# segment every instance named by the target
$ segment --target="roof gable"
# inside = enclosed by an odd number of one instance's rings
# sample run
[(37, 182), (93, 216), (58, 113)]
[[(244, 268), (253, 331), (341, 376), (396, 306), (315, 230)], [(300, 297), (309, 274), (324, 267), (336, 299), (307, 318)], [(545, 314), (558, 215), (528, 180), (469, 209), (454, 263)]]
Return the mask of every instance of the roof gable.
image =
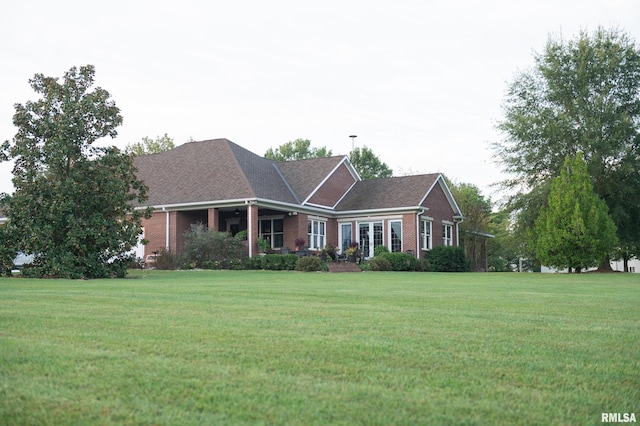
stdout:
[(261, 157), (226, 139), (216, 139), (184, 144), (165, 152), (135, 157), (138, 177), (149, 186), (149, 198), (145, 205), (157, 206), (172, 206), (209, 203), (248, 199), (260, 199), (290, 204), (305, 205), (333, 209), (337, 212), (425, 207), (430, 208), (431, 200), (437, 204), (448, 203), (455, 216), (463, 217), (442, 175), (432, 174), (361, 180), (346, 156), (339, 156), (280, 162)]
[(295, 194), (300, 201), (307, 200), (315, 192), (338, 166), (344, 161), (345, 157), (341, 156), (335, 156), (331, 157), (325, 157), (291, 161), (281, 162), (276, 162), (276, 165), (284, 178), (289, 184)]
[(255, 198), (264, 198), (296, 204), (297, 200), (276, 168), (273, 161), (263, 158), (225, 139), (216, 139), (206, 141), (186, 143), (166, 152), (139, 156), (135, 160), (139, 178), (145, 182), (149, 188), (149, 198), (145, 204), (157, 206)]
[(427, 174), (397, 177), (364, 180), (357, 183), (338, 205), (337, 210), (342, 211), (375, 210), (409, 208), (425, 205), (434, 188), (438, 188), (442, 190), (455, 215), (462, 215), (441, 174)]

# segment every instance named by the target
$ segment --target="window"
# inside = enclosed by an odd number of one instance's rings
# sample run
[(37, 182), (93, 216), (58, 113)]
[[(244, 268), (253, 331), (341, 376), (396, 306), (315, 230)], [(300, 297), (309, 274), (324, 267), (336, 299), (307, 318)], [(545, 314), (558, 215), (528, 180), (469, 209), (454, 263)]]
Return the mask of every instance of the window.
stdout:
[(451, 246), (453, 245), (452, 232), (452, 225), (447, 224), (443, 224), (443, 245), (447, 246)]
[(324, 221), (316, 220), (308, 220), (308, 243), (310, 249), (320, 249), (325, 246), (326, 230), (326, 224)]
[(402, 221), (390, 221), (390, 229), (391, 239), (390, 237), (391, 245), (391, 252), (402, 252)]
[(422, 249), (427, 250), (432, 250), (432, 222), (428, 220), (421, 220), (421, 231)]
[(348, 248), (352, 241), (352, 223), (344, 223), (340, 225), (340, 233), (341, 231), (340, 239), (341, 243), (340, 248), (343, 254)]
[(279, 248), (283, 247), (284, 242), (283, 227), (283, 219), (263, 219), (259, 221), (259, 236), (271, 242), (271, 248)]

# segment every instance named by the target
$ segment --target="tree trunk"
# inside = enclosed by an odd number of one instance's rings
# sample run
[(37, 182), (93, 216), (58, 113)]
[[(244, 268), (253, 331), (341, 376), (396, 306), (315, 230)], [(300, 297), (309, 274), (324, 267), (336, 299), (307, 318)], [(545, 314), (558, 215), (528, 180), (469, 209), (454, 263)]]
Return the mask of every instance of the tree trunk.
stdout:
[(608, 257), (602, 261), (599, 266), (597, 270), (599, 272), (613, 272), (613, 270), (610, 263), (610, 259)]

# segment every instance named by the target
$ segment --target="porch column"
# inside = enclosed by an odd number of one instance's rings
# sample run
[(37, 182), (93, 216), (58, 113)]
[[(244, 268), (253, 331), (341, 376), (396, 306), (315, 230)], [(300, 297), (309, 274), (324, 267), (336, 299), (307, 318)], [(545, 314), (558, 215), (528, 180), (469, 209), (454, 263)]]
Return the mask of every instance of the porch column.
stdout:
[(257, 244), (259, 228), (258, 217), (258, 206), (255, 204), (249, 204), (247, 210), (247, 228), (248, 241), (249, 257), (253, 257), (255, 252), (257, 254)]
[(209, 208), (208, 211), (208, 229), (214, 231), (219, 231), (219, 210), (216, 208)]
[(487, 242), (487, 238), (483, 238), (482, 242), (481, 251), (481, 259), (483, 266), (483, 272), (488, 272), (488, 263)]

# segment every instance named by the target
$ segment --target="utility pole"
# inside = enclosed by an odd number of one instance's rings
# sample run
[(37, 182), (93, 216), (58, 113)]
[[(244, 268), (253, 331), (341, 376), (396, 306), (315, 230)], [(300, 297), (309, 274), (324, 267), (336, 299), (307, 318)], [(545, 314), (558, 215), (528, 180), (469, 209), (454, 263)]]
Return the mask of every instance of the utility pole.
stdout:
[(355, 137), (356, 139), (357, 135), (351, 135), (349, 136), (352, 140), (352, 145), (351, 156), (350, 160), (353, 156), (353, 155), (355, 148)]

